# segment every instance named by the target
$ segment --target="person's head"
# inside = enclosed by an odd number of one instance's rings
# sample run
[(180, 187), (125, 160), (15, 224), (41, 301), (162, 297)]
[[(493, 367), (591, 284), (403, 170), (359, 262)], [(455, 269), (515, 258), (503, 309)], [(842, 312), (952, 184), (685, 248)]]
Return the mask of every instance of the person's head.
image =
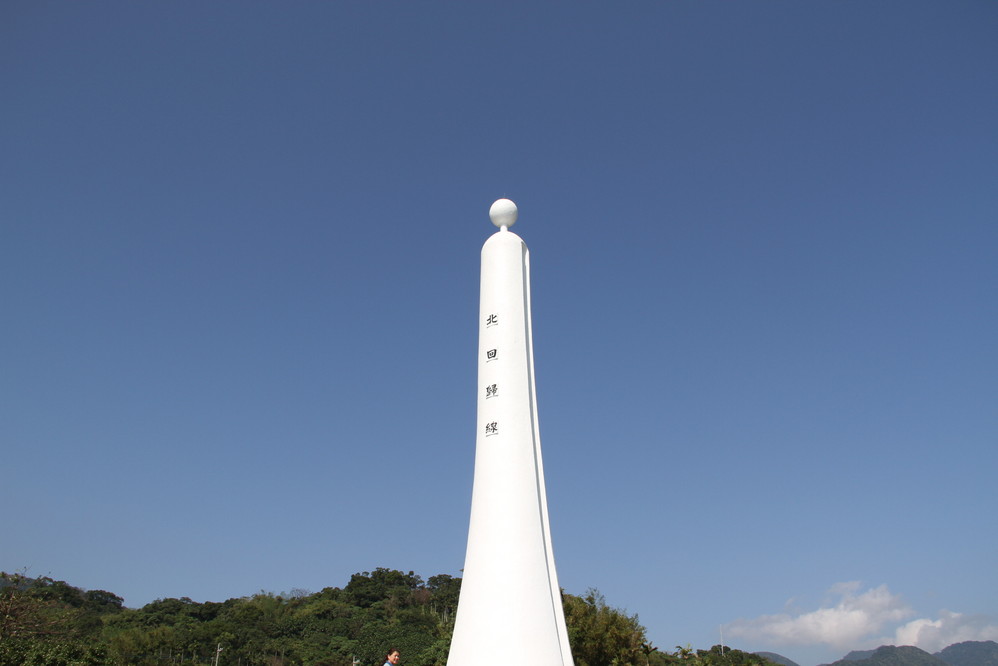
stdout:
[(399, 650), (393, 648), (388, 651), (386, 659), (390, 663), (395, 666), (399, 663), (400, 658), (400, 654)]

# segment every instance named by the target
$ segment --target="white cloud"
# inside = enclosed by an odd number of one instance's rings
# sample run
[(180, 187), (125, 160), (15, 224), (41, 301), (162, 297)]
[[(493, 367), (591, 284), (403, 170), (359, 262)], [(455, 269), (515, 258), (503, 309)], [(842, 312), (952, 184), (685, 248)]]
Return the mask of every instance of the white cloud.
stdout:
[(725, 634), (772, 647), (785, 646), (823, 645), (841, 650), (868, 649), (887, 644), (916, 646), (931, 653), (936, 652), (951, 644), (971, 640), (998, 640), (998, 620), (984, 615), (966, 615), (943, 610), (935, 620), (926, 618), (910, 619), (916, 614), (899, 596), (891, 593), (885, 584), (862, 592), (859, 582), (838, 583), (828, 591), (835, 601), (816, 610), (765, 615), (752, 619), (739, 619), (726, 626)]
[(763, 616), (753, 619), (739, 619), (727, 626), (727, 632), (733, 636), (776, 645), (800, 645), (823, 644), (842, 649), (861, 647), (873, 635), (914, 615), (913, 611), (898, 596), (891, 594), (885, 584), (858, 594), (860, 586), (858, 582), (836, 584), (829, 592), (840, 597), (834, 605), (795, 615), (787, 613)]
[(992, 618), (981, 615), (968, 615), (942, 610), (938, 620), (922, 619), (913, 620), (897, 628), (893, 642), (896, 645), (914, 645), (931, 653), (936, 652), (951, 644), (966, 641), (998, 640), (998, 623)]

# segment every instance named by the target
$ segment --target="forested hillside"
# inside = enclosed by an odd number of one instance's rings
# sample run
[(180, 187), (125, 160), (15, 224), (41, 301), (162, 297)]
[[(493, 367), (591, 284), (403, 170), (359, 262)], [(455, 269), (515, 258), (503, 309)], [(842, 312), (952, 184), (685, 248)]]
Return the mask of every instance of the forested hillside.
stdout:
[[(124, 609), (122, 597), (102, 590), (86, 591), (47, 577), (30, 578), (19, 574), (0, 574), (0, 666), (207, 666), (380, 666), (389, 647), (402, 651), (402, 666), (445, 666), (461, 582), (460, 578), (436, 574), (425, 581), (417, 574), (379, 568), (373, 571), (354, 574), (343, 588), (330, 587), (315, 593), (299, 589), (280, 594), (265, 592), (221, 602), (195, 602), (188, 598), (159, 599), (139, 609)], [(650, 643), (637, 617), (609, 606), (598, 592), (592, 589), (582, 596), (563, 594), (567, 626), (576, 666), (666, 666), (670, 664), (770, 664), (763, 657), (717, 646), (705, 651), (679, 647), (675, 653), (660, 651)]]
[(860, 655), (857, 660), (855, 653), (851, 653), (841, 660), (834, 662), (831, 666), (948, 666), (946, 662), (941, 659), (913, 646), (882, 646), (876, 649)]

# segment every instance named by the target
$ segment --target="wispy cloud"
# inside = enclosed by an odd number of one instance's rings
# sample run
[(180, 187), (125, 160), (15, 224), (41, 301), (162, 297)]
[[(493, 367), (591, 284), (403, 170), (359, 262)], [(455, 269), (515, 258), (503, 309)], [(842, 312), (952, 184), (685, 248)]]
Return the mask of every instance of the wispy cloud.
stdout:
[(726, 627), (727, 635), (773, 646), (823, 645), (838, 649), (865, 649), (885, 644), (914, 645), (930, 652), (937, 651), (950, 644), (967, 640), (998, 640), (998, 623), (985, 616), (971, 616), (941, 610), (938, 619), (914, 618), (917, 614), (898, 595), (892, 594), (885, 584), (862, 592), (860, 582), (839, 583), (828, 592), (836, 601), (812, 611), (766, 615), (751, 619), (738, 619)]

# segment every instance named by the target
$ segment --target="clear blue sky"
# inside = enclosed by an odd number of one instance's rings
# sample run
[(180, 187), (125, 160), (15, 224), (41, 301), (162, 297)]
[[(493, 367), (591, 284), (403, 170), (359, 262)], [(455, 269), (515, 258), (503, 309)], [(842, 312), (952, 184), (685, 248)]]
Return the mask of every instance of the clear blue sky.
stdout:
[(891, 641), (914, 643), (932, 650), (959, 639), (998, 639), (998, 452), (998, 4), (991, 2), (846, 2), (419, 3), (397, 2), (6, 2), (0, 10), (0, 448), (2, 455), (0, 566), (121, 594), (132, 608), (166, 596), (218, 601), (258, 592), (343, 586), (354, 572), (383, 567), (458, 575), (463, 564), (474, 458), (478, 263), (492, 201), (506, 195), (520, 206), (517, 232), (531, 248), (537, 385), (554, 545), (561, 585), (574, 594), (596, 586), (612, 605), (637, 613), (657, 646), (717, 643), (780, 652), (808, 666)]

